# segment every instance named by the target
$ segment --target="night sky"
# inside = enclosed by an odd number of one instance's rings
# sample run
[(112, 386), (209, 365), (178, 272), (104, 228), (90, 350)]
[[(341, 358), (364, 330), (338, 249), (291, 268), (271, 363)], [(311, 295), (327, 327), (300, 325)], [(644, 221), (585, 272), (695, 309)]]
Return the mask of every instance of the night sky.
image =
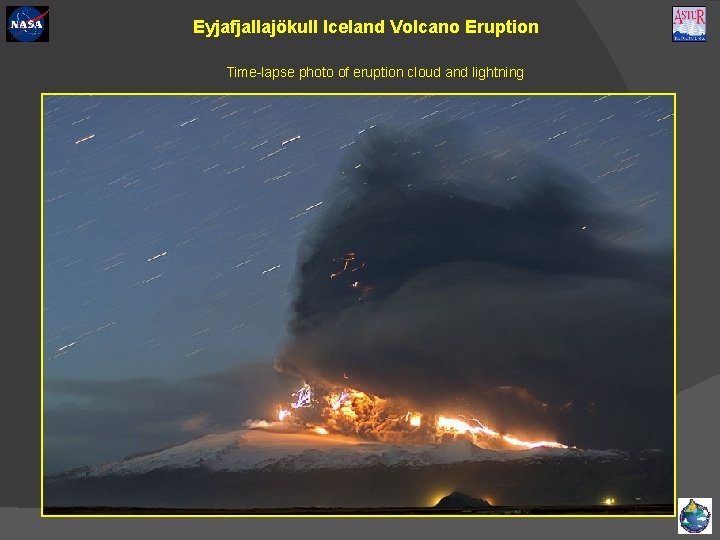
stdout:
[[(292, 338), (288, 324), (297, 323), (297, 303), (304, 282), (298, 267), (310, 238), (322, 237), (338, 220), (329, 215), (344, 195), (342, 180), (365, 166), (367, 142), (380, 133), (409, 140), (398, 148), (411, 154), (413, 143), (432, 145), (435, 163), (451, 163), (437, 172), (460, 170), (463, 183), (474, 181), (462, 156), (473, 156), (479, 162), (500, 163), (495, 175), (540, 162), (592, 197), (572, 209), (587, 209), (588, 219), (595, 217), (594, 201), (623, 226), (602, 228), (602, 238), (631, 253), (671, 253), (673, 228), (673, 105), (671, 97), (615, 96), (502, 97), (418, 96), (368, 97), (176, 96), (64, 96), (44, 99), (44, 268), (45, 456), (46, 472), (106, 461), (221, 430), (237, 429), (246, 418), (267, 417), (276, 399), (291, 390), (291, 382), (274, 374), (272, 366)], [(522, 198), (528, 187), (510, 173), (491, 181)], [(477, 186), (457, 185), (457, 192), (475, 189), (488, 179), (478, 173)]]

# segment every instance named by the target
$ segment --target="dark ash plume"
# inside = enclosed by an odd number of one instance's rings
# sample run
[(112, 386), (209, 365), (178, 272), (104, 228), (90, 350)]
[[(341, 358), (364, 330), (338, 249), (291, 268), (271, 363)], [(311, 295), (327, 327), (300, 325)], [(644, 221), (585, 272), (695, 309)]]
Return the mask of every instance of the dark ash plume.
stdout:
[(352, 386), (385, 397), (395, 396), (436, 412), (471, 414), (504, 432), (518, 435), (553, 434), (564, 443), (588, 447), (669, 447), (672, 443), (673, 401), (673, 310), (671, 253), (647, 253), (616, 241), (637, 225), (609, 209), (601, 194), (584, 180), (514, 148), (503, 155), (481, 152), (480, 143), (458, 126), (447, 126), (404, 133), (377, 130), (357, 143), (358, 150), (347, 157), (334, 189), (333, 199), (321, 222), (306, 240), (299, 267), (298, 288), (291, 325), (292, 337), (277, 363), (277, 368), (322, 383)]

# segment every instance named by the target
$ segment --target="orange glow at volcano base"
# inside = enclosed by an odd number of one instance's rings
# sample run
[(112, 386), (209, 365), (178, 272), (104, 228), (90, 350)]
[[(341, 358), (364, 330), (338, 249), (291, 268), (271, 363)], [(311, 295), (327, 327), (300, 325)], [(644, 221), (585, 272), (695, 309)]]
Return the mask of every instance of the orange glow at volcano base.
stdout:
[(441, 416), (438, 419), (437, 426), (439, 430), (461, 433), (482, 434), (495, 438), (499, 438), (513, 446), (525, 448), (549, 447), (552, 448), (568, 448), (567, 446), (557, 442), (551, 441), (524, 441), (510, 435), (502, 435), (496, 431), (485, 426), (476, 419), (472, 419), (473, 424), (457, 419), (452, 419)]
[(305, 382), (299, 390), (291, 394), (298, 399), (287, 408), (279, 407), (277, 417), (280, 422), (323, 435), (336, 434), (355, 436), (367, 440), (398, 443), (421, 443), (436, 442), (450, 438), (466, 438), (481, 448), (523, 450), (543, 447), (547, 448), (566, 449), (567, 445), (551, 440), (523, 440), (513, 435), (500, 433), (479, 420), (462, 416), (454, 417), (416, 412), (400, 409), (401, 404), (348, 387), (330, 392), (317, 401), (311, 398), (314, 390)]

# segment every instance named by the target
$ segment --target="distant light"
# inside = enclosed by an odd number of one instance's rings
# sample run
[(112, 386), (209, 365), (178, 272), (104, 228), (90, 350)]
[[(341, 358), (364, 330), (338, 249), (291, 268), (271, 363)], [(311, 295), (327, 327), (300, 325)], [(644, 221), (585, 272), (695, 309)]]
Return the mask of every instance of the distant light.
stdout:
[(615, 504), (615, 499), (610, 497), (608, 498), (607, 498), (603, 501), (605, 505), (611, 505)]

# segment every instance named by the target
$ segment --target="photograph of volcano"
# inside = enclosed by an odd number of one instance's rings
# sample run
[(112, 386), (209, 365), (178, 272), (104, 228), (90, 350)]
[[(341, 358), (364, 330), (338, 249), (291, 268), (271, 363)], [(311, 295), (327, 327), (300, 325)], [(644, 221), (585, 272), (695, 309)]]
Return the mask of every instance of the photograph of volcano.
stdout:
[(549, 514), (672, 515), (674, 506), (674, 96), (670, 95), (320, 95), (45, 95), (43, 99), (43, 331), (42, 362), (44, 515), (372, 515)]

